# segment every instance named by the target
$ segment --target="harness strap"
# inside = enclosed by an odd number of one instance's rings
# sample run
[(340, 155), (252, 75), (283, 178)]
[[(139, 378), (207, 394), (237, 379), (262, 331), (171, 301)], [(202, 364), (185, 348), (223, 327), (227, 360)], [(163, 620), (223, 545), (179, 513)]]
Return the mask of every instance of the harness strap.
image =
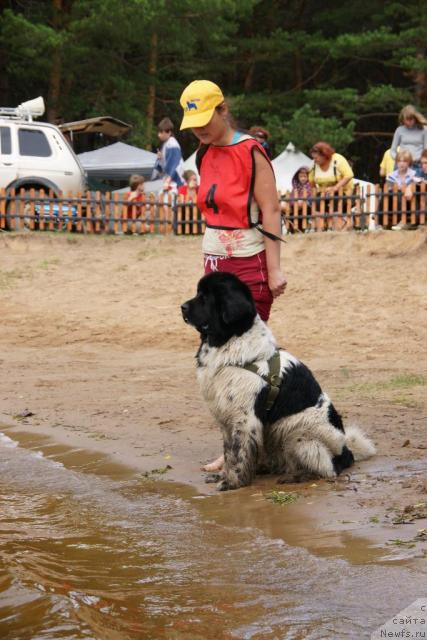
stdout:
[(254, 225), (260, 233), (272, 240), (279, 241), (286, 243), (286, 241), (282, 238), (274, 234), (263, 229), (258, 223)]
[(270, 388), (265, 407), (267, 412), (271, 410), (279, 393), (282, 380), (280, 360), (280, 353), (277, 349), (268, 361), (268, 374), (264, 375), (260, 374), (258, 366), (254, 363), (249, 363), (242, 367), (252, 372), (263, 378), (268, 384)]

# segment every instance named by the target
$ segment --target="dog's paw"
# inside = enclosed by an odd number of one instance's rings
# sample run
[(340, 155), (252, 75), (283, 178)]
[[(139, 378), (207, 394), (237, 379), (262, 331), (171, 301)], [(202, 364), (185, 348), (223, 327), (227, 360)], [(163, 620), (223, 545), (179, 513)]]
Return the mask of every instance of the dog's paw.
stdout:
[(221, 473), (210, 473), (206, 475), (205, 479), (205, 483), (216, 483), (220, 481), (223, 477), (223, 474)]
[(225, 479), (223, 479), (217, 486), (218, 491), (226, 491), (231, 490), (237, 488), (230, 484), (230, 482)]

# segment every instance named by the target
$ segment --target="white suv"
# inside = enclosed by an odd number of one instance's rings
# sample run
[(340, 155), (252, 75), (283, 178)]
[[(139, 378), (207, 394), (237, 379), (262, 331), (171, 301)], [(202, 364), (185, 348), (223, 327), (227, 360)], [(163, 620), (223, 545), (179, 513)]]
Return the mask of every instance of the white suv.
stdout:
[(43, 122), (34, 122), (33, 118), (44, 114), (44, 103), (41, 97), (21, 104), (18, 108), (0, 108), (0, 189), (5, 188), (9, 194), (11, 189), (43, 189), (47, 191), (51, 190), (56, 197), (61, 192), (66, 196), (69, 192), (76, 193), (85, 190), (86, 186), (85, 174), (74, 152), (64, 136), (56, 126)]

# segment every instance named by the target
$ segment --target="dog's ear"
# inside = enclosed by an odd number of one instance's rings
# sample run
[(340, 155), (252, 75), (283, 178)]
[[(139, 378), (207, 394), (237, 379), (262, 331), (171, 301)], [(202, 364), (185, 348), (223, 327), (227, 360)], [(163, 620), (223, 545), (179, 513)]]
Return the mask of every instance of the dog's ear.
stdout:
[(221, 304), (222, 302), (222, 318), (224, 323), (228, 325), (234, 325), (243, 321), (252, 321), (255, 317), (256, 313), (256, 309), (252, 298), (245, 294), (245, 292), (235, 290), (232, 295), (229, 294), (222, 297)]

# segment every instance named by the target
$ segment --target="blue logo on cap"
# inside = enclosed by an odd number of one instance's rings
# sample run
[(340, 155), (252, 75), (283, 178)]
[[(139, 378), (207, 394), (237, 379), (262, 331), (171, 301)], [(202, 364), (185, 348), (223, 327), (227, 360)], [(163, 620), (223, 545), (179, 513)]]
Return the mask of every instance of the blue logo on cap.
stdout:
[(186, 102), (186, 111), (189, 111), (193, 109), (196, 110), (198, 109), (196, 102), (200, 101), (200, 99), (195, 98), (194, 100)]

